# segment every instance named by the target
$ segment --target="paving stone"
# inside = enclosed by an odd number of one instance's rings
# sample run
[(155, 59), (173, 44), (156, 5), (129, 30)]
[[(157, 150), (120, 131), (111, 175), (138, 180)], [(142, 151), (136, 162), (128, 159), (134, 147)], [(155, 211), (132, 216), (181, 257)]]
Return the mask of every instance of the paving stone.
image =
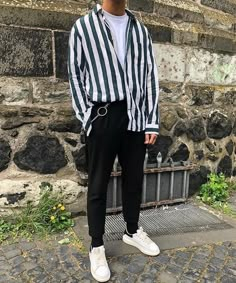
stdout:
[(236, 278), (234, 276), (234, 278), (224, 274), (221, 278), (220, 281), (220, 283), (235, 283), (236, 282)]
[(224, 264), (224, 260), (222, 259), (216, 258), (218, 257), (214, 257), (210, 259), (209, 264), (210, 265), (212, 266), (221, 268)]
[(156, 281), (156, 276), (153, 274), (145, 273), (141, 275), (138, 281), (140, 283), (152, 283)]
[(190, 259), (192, 255), (192, 252), (186, 251), (176, 251), (176, 256), (182, 257), (183, 258)]
[(139, 274), (144, 270), (145, 264), (146, 263), (136, 262), (134, 261), (130, 263), (127, 268), (128, 271), (135, 274)]
[(170, 262), (181, 267), (184, 267), (189, 261), (189, 259), (187, 258), (185, 258), (178, 256), (179, 257), (171, 258)]
[(188, 269), (189, 268), (199, 270), (204, 268), (206, 265), (206, 263), (205, 262), (201, 262), (193, 260), (189, 263)]
[(21, 248), (25, 251), (31, 250), (35, 248), (36, 247), (35, 243), (31, 242), (23, 242), (21, 243), (20, 244)]
[(15, 277), (16, 276), (17, 276), (25, 271), (25, 267), (23, 263), (22, 263), (20, 264), (19, 264), (14, 267), (9, 271), (10, 275)]
[(15, 257), (9, 260), (9, 262), (13, 267), (19, 264), (20, 264), (25, 261), (25, 258), (22, 256), (19, 256)]
[(11, 250), (5, 253), (5, 257), (8, 259), (10, 259), (17, 256), (21, 255), (21, 250), (17, 249), (15, 250)]
[(230, 255), (228, 256), (236, 257), (236, 248), (232, 248), (234, 249), (229, 250), (228, 254)]
[(162, 266), (157, 263), (151, 263), (153, 264), (148, 264), (145, 270), (146, 272), (146, 273), (150, 274), (154, 274), (155, 275), (163, 269), (163, 266)]
[(201, 274), (197, 271), (192, 269), (188, 269), (188, 271), (186, 272), (184, 272), (184, 276), (192, 280), (196, 280), (199, 279), (200, 275)]
[(197, 254), (194, 254), (192, 258), (192, 260), (203, 262), (206, 262), (208, 260), (208, 256), (204, 254), (199, 254), (201, 253)]
[(181, 268), (178, 266), (172, 264), (168, 264), (166, 269), (164, 269), (174, 275), (176, 275), (176, 276), (181, 274), (182, 272), (182, 268)]
[(170, 257), (168, 255), (164, 254), (162, 254), (158, 255), (159, 256), (153, 258), (154, 261), (160, 264), (164, 264), (163, 265), (168, 263), (170, 261)]
[(204, 275), (203, 278), (207, 280), (215, 282), (217, 277), (217, 273), (210, 271), (209, 272), (209, 268)]
[(221, 259), (227, 255), (228, 253), (228, 247), (223, 245), (221, 246), (216, 246), (214, 249), (213, 254), (214, 256), (219, 258)]

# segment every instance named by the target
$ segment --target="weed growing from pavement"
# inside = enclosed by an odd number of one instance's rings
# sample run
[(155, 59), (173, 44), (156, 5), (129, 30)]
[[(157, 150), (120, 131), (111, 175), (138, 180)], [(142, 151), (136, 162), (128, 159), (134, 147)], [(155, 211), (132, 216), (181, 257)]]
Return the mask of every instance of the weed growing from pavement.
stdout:
[(207, 183), (201, 185), (199, 194), (197, 197), (197, 199), (210, 206), (226, 214), (231, 216), (236, 217), (236, 211), (233, 210), (228, 202), (229, 199), (232, 192), (236, 190), (236, 183), (231, 181), (228, 181), (223, 173), (218, 174), (212, 173), (210, 173), (207, 177), (209, 178), (208, 179)]
[(41, 191), (40, 198), (38, 203), (35, 207), (31, 202), (28, 202), (26, 207), (22, 209), (20, 213), (16, 214), (13, 213), (9, 216), (0, 218), (0, 243), (10, 238), (14, 238), (21, 237), (30, 238), (34, 235), (44, 236), (61, 232), (65, 231), (69, 229), (74, 226), (74, 222), (69, 211), (67, 211), (63, 202), (63, 197), (61, 193), (53, 193), (53, 187), (50, 183), (43, 182), (40, 187)]

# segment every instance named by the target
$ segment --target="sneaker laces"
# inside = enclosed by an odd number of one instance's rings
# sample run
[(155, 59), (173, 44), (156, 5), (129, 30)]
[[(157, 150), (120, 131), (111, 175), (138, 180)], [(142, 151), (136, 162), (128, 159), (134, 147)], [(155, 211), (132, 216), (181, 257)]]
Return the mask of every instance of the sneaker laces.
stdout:
[(149, 237), (147, 233), (145, 232), (144, 231), (142, 227), (140, 227), (137, 231), (137, 233), (136, 233), (139, 239), (140, 239), (147, 244), (151, 244), (152, 242), (152, 241)]

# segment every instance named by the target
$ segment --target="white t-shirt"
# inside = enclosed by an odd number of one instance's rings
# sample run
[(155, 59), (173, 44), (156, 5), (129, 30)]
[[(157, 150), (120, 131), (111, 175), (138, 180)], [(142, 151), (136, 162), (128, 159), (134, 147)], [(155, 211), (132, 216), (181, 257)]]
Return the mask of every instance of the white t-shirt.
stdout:
[(103, 9), (104, 15), (108, 23), (112, 33), (114, 41), (114, 47), (119, 60), (122, 66), (124, 66), (124, 62), (126, 50), (126, 29), (128, 21), (128, 17), (127, 13), (121, 16), (117, 16), (109, 13)]

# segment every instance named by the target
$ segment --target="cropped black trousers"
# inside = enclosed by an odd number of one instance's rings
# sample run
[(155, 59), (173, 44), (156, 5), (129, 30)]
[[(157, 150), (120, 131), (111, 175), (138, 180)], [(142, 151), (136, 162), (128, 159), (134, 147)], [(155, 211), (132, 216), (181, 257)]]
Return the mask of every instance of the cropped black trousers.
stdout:
[[(108, 183), (116, 155), (122, 168), (122, 203), (124, 220), (128, 223), (138, 223), (140, 210), (143, 176), (143, 167), (146, 149), (145, 140), (145, 131), (133, 132), (127, 130), (128, 123), (127, 108), (126, 100), (109, 103), (107, 116), (97, 118), (92, 124), (92, 129), (88, 137), (86, 137), (86, 147), (88, 163), (88, 184), (87, 207), (87, 212), (89, 231), (89, 236), (97, 238), (102, 237), (105, 231), (106, 200)], [(99, 103), (93, 107), (91, 115), (92, 120), (96, 116), (98, 107), (106, 105), (103, 103)]]

